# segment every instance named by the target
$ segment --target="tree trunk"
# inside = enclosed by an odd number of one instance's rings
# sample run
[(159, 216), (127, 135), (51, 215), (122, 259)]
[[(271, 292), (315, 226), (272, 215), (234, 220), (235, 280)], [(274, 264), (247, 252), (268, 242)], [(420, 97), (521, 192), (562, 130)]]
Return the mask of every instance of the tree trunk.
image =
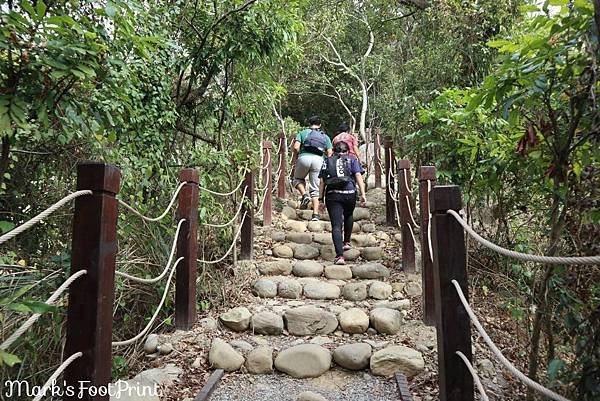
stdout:
[[(534, 292), (533, 302), (538, 304), (535, 312), (531, 340), (531, 347), (529, 355), (528, 372), (528, 376), (533, 380), (537, 380), (537, 376), (539, 365), (539, 353), (542, 327), (546, 317), (548, 306), (548, 285), (554, 273), (554, 265), (546, 265), (543, 279)], [(564, 218), (565, 214), (560, 212), (560, 206), (563, 202), (560, 197), (559, 192), (562, 174), (558, 170), (554, 178), (554, 187), (552, 203), (552, 209), (550, 221), (551, 228), (550, 239), (546, 255), (551, 256), (555, 255), (557, 251), (564, 222)], [(528, 387), (527, 400), (530, 401), (534, 400), (535, 391)]]
[(2, 136), (2, 144), (0, 160), (0, 187), (4, 181), (4, 176), (8, 169), (9, 165), (10, 140), (8, 136)]

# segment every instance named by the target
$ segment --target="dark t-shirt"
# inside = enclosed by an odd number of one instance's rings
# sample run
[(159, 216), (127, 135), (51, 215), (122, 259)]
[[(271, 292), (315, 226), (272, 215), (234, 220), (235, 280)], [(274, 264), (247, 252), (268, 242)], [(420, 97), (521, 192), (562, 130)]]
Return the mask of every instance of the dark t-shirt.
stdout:
[[(359, 173), (363, 175), (364, 171), (357, 158), (351, 156), (349, 157), (346, 156), (349, 162), (349, 166), (350, 172), (352, 176), (352, 180), (347, 181), (343, 188), (336, 189), (335, 191), (356, 191), (355, 174)], [(324, 178), (327, 173), (327, 158), (323, 163), (321, 170), (319, 174), (319, 178)]]

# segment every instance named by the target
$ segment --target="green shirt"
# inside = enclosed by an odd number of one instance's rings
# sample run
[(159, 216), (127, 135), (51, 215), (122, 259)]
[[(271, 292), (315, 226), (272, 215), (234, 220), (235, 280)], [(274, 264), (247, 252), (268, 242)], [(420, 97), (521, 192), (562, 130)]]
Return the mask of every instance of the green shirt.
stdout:
[[(306, 139), (308, 135), (312, 130), (313, 129), (307, 128), (298, 133), (296, 137), (296, 141), (300, 142), (300, 147), (299, 156), (303, 154), (315, 154), (315, 153), (303, 150), (303, 144)], [(325, 134), (326, 138), (326, 148), (327, 150), (331, 150), (333, 146), (331, 140), (327, 134)], [(324, 153), (323, 156), (326, 157), (326, 153)]]

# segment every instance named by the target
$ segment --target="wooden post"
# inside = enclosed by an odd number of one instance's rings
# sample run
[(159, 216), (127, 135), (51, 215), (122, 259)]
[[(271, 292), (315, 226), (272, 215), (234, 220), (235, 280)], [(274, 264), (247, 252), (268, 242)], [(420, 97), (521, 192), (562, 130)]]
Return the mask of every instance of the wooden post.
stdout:
[(268, 163), (265, 167), (263, 164), (263, 181), (266, 187), (265, 190), (266, 191), (263, 206), (263, 226), (270, 226), (272, 223), (272, 154), (272, 145), (270, 141), (262, 141), (263, 156), (263, 160)]
[(180, 192), (176, 220), (186, 219), (181, 226), (177, 244), (177, 259), (184, 258), (177, 266), (176, 277), (175, 310), (175, 324), (177, 329), (190, 330), (196, 321), (196, 292), (198, 233), (198, 196), (199, 172), (193, 168), (186, 168), (180, 171), (179, 181), (186, 183)]
[(448, 186), (436, 186), (430, 194), (430, 202), (433, 214), (432, 236), (434, 255), (434, 281), (437, 339), (439, 383), (439, 401), (470, 401), (474, 400), (473, 387), (473, 379), (463, 361), (456, 355), (456, 351), (460, 351), (472, 362), (470, 320), (451, 281), (456, 279), (468, 300), (468, 286), (466, 266), (466, 250), (463, 229), (453, 216), (446, 214), (449, 209), (459, 212), (462, 206), (461, 195), (459, 187), (454, 185)]
[(421, 266), (422, 274), (423, 296), (422, 304), (423, 312), (423, 321), (426, 325), (435, 326), (435, 307), (432, 254), (430, 256), (429, 229), (430, 219), (429, 188), (433, 189), (436, 182), (436, 174), (435, 167), (431, 166), (421, 166), (418, 174), (419, 182), (420, 216), (421, 215), (420, 229), (421, 251)]
[(286, 181), (287, 177), (286, 168), (286, 156), (287, 146), (285, 134), (282, 132), (279, 137), (279, 166), (278, 168), (280, 172), (278, 178), (278, 183), (277, 181), (278, 189), (278, 197), (282, 199), (286, 199)]
[(402, 239), (402, 264), (404, 272), (414, 273), (416, 270), (414, 232), (416, 228), (412, 226), (409, 207), (413, 207), (410, 204), (411, 195), (406, 185), (411, 183), (410, 160), (402, 159), (397, 163), (399, 188), (398, 194), (399, 200), (399, 209)]
[(396, 214), (395, 207), (396, 207), (395, 202), (390, 193), (395, 188), (392, 169), (393, 169), (394, 160), (393, 141), (391, 137), (386, 137), (384, 141), (385, 157), (386, 190), (386, 224), (389, 226), (397, 226)]
[[(81, 270), (87, 270), (87, 273), (72, 283), (69, 289), (65, 359), (75, 353), (82, 351), (83, 355), (68, 366), (64, 374), (65, 384), (79, 390), (81, 382), (87, 387), (105, 387), (110, 383), (112, 363), (112, 333), (115, 267), (117, 248), (116, 228), (118, 211), (118, 205), (115, 195), (119, 192), (120, 180), (120, 171), (116, 166), (93, 162), (86, 162), (77, 165), (77, 190), (91, 190), (94, 194), (80, 197), (75, 200), (71, 256), (71, 275)], [(80, 400), (109, 401), (109, 396), (94, 395), (84, 390), (80, 398), (76, 390), (74, 396), (65, 396), (63, 400)]]
[(380, 134), (380, 130), (378, 127), (375, 132), (374, 145), (374, 155), (375, 187), (380, 189), (382, 185), (381, 176), (382, 173), (381, 168), (381, 162), (380, 153), (381, 149)]
[(242, 189), (246, 188), (246, 192), (245, 199), (242, 200), (244, 204), (241, 211), (242, 215), (246, 214), (245, 218), (243, 218), (241, 232), (240, 260), (248, 260), (252, 259), (253, 253), (253, 237), (254, 215), (254, 171), (248, 171), (245, 176), (245, 180)]

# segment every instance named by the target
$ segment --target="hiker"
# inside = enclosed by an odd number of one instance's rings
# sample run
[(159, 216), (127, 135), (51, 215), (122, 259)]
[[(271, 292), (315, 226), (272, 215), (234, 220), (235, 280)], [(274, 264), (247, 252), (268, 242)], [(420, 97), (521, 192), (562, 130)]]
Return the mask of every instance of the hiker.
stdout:
[(350, 129), (349, 125), (345, 122), (344, 122), (339, 125), (338, 130), (338, 134), (334, 137), (332, 141), (333, 145), (341, 141), (346, 143), (349, 146), (348, 155), (360, 159), (360, 152), (357, 139), (354, 135), (350, 133)]
[[(332, 155), (332, 144), (330, 139), (321, 129), (321, 119), (317, 116), (312, 116), (309, 120), (309, 128), (303, 130), (297, 134), (293, 146), (293, 150), (298, 153), (298, 157), (294, 171), (293, 185), (301, 194), (300, 209), (306, 209), (311, 201), (313, 211), (311, 221), (319, 221), (319, 173), (323, 164), (323, 157)], [(309, 175), (308, 189), (306, 183), (306, 176)]]
[(342, 252), (351, 248), (350, 244), (353, 225), (353, 214), (356, 204), (357, 185), (360, 192), (361, 204), (366, 204), (365, 186), (362, 176), (363, 170), (357, 158), (350, 156), (348, 143), (340, 141), (333, 146), (334, 155), (326, 159), (319, 174), (320, 180), (319, 200), (322, 202), (324, 198), (332, 227), (332, 234), (336, 255), (333, 264), (342, 265), (346, 263)]

